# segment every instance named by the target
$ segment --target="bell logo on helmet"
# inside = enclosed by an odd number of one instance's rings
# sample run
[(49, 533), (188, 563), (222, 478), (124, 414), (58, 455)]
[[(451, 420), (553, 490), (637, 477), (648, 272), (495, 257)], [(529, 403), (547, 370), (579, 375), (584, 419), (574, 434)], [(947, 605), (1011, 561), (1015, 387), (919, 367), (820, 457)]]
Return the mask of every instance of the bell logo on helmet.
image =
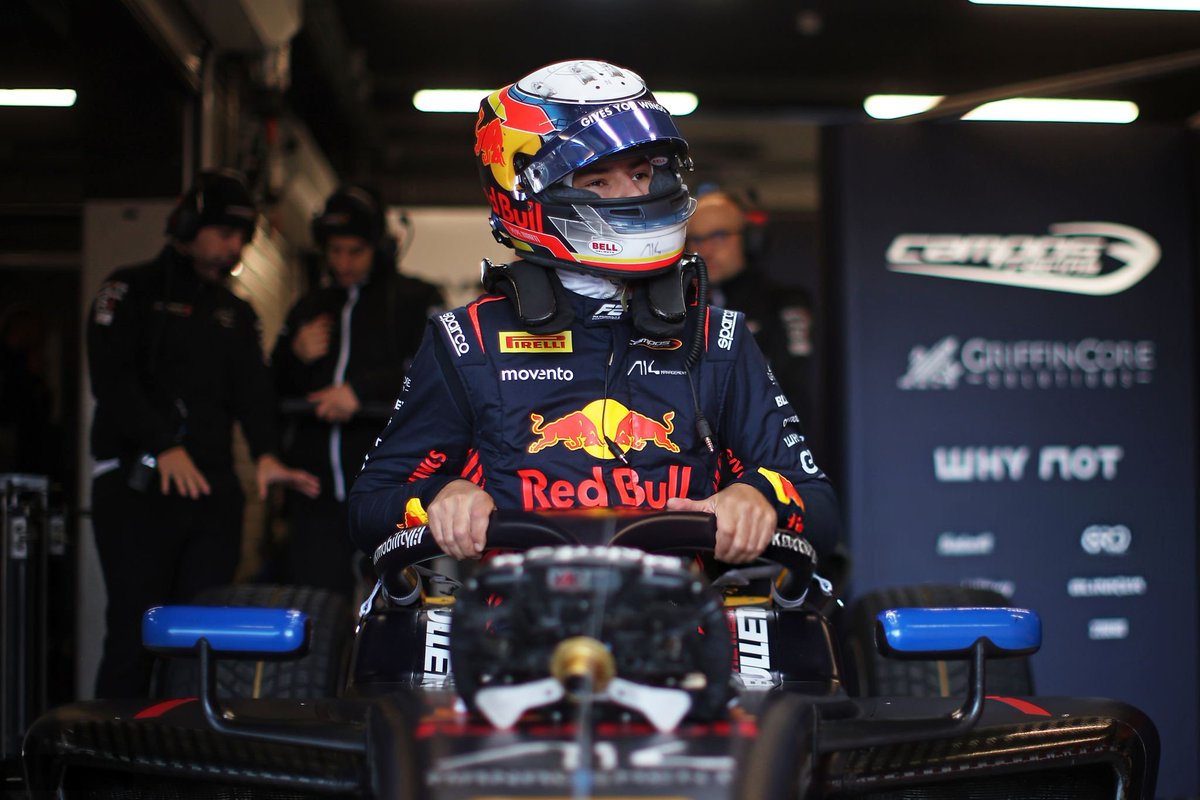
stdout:
[(620, 244), (614, 241), (604, 240), (591, 240), (590, 245), (592, 252), (602, 255), (615, 255), (621, 253), (623, 248)]

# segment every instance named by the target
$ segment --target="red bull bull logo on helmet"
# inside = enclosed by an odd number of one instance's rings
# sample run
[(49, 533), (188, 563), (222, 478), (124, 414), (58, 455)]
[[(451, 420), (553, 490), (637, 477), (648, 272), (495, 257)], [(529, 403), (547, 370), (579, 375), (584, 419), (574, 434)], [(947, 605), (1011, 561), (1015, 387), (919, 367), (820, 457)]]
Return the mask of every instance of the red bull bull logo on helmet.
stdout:
[(490, 95), (481, 107), (475, 126), (476, 140), (474, 151), (482, 165), (490, 167), (495, 180), (509, 192), (516, 187), (517, 180), (512, 165), (512, 155), (519, 153), (535, 154), (542, 145), (541, 137), (553, 132), (555, 127), (541, 107), (521, 102), (511, 97), (507, 87)]
[(630, 449), (640, 451), (651, 444), (674, 453), (680, 452), (678, 445), (672, 441), (674, 411), (665, 412), (661, 421), (627, 408), (615, 399), (593, 401), (582, 408), (547, 422), (541, 414), (531, 413), (531, 431), (535, 438), (527, 448), (529, 453), (536, 453), (549, 447), (561, 444), (569, 450), (583, 450), (594, 457), (607, 460), (617, 458)]

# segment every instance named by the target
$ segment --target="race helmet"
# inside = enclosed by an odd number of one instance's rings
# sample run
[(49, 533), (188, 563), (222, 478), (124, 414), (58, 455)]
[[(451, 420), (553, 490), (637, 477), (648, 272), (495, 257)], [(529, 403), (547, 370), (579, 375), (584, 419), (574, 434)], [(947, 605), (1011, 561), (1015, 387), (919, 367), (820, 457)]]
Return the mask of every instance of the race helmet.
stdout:
[[(612, 278), (629, 279), (661, 274), (673, 268), (683, 252), (686, 222), (696, 206), (682, 180), (682, 171), (692, 169), (686, 145), (666, 108), (656, 101), (639, 74), (601, 61), (579, 60), (548, 65), (490, 94), (482, 101), (476, 123), (475, 151), (484, 190), (492, 210), (490, 221), (497, 240), (517, 251), (525, 260), (547, 267), (564, 267)], [(647, 196), (604, 199), (592, 191), (570, 187), (574, 171), (615, 155), (646, 157), (654, 169)]]

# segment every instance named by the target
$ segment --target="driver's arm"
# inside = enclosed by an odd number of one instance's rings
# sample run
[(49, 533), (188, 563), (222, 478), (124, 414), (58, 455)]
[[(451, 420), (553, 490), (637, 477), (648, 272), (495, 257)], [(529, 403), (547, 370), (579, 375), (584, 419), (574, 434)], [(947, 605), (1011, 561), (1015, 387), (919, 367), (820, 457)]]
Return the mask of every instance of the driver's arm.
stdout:
[[(730, 475), (714, 498), (719, 498), (732, 487), (743, 485), (756, 489), (773, 511), (773, 527), (788, 529), (804, 535), (821, 556), (833, 551), (841, 535), (841, 516), (836, 495), (827, 477), (817, 464), (804, 439), (800, 421), (791, 404), (776, 399), (784, 395), (758, 346), (740, 318), (734, 340), (738, 348), (718, 425), (718, 435), (731, 464)], [(719, 537), (722, 523), (722, 507), (717, 503)]]
[[(368, 553), (396, 529), (429, 522), (431, 534), (446, 551), (457, 557), (472, 555), (470, 542), (475, 542), (477, 532), (474, 526), (460, 527), (459, 520), (474, 519), (491, 498), (461, 476), (473, 438), (474, 421), (461, 382), (447, 358), (440, 334), (429, 328), (405, 379), (391, 419), (368, 455), (349, 495), (350, 534), (359, 548)], [(487, 500), (464, 491), (464, 483)]]

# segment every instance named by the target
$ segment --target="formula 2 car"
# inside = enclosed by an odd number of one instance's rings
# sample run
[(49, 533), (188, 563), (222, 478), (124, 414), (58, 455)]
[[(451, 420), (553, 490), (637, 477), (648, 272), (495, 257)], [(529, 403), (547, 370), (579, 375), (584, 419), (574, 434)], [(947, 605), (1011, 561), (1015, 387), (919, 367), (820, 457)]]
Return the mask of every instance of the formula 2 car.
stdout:
[(878, 646), (891, 657), (966, 660), (969, 676), (964, 698), (851, 697), (843, 685), (834, 629), (824, 615), (815, 552), (802, 537), (780, 530), (763, 558), (788, 572), (758, 595), (745, 591), (763, 582), (754, 567), (708, 582), (689, 552), (713, 550), (716, 530), (710, 515), (676, 513), (548, 516), (497, 511), (488, 532), (488, 546), (500, 551), (451, 593), (436, 590), (447, 581), (419, 565), (440, 554), (424, 526), (396, 532), (375, 553), (380, 595), (365, 604), (357, 627), (349, 676), (336, 696), (308, 700), (220, 697), (216, 671), (229, 659), (284, 659), (303, 652), (311, 621), (300, 611), (274, 608), (164, 607), (147, 612), (144, 643), (157, 652), (195, 657), (199, 665), (198, 695), (160, 700), (97, 700), (58, 708), (35, 722), (25, 738), (24, 763), (29, 790), (34, 797), (355, 797), (445, 799), (592, 797), (774, 800), (778, 798), (1153, 797), (1158, 759), (1156, 727), (1139, 709), (1110, 699), (990, 696), (986, 688), (987, 659), (1028, 655), (1040, 646), (1040, 620), (1034, 612), (1005, 608), (903, 608), (884, 610), (874, 621)]

